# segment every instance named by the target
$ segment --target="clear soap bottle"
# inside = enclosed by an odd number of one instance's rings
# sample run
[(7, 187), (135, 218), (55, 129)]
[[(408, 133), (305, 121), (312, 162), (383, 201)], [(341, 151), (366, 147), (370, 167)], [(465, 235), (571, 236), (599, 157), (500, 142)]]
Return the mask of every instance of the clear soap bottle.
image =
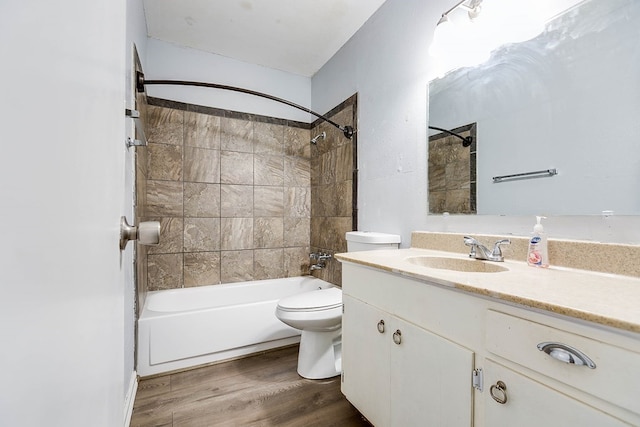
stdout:
[(527, 262), (529, 266), (546, 268), (549, 267), (547, 243), (547, 236), (541, 223), (541, 220), (547, 218), (542, 216), (536, 216), (537, 222), (534, 226), (529, 243), (527, 257)]

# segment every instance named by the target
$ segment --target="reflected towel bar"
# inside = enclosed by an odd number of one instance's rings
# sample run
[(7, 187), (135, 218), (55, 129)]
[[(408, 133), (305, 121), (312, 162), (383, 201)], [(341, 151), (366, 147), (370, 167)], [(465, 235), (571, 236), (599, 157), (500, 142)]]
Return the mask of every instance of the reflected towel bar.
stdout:
[(143, 127), (140, 118), (140, 114), (138, 110), (125, 109), (125, 116), (130, 117), (134, 120), (136, 130), (140, 139), (133, 139), (129, 136), (125, 143), (128, 149), (132, 146), (147, 146), (147, 141)]
[(492, 178), (494, 183), (498, 183), (507, 180), (512, 180), (532, 178), (540, 177), (553, 176), (558, 174), (557, 169), (553, 168), (555, 169), (550, 169), (538, 171), (530, 172), (515, 174), (510, 175), (496, 176)]

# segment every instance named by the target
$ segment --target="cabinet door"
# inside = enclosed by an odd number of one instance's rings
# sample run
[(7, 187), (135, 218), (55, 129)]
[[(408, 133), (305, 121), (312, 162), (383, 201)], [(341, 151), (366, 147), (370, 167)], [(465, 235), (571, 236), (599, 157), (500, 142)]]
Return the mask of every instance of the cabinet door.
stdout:
[[(389, 384), (389, 371), (390, 367), (389, 354), (392, 345), (388, 314), (359, 300), (343, 294), (343, 301), (344, 311), (342, 323), (342, 365), (343, 369), (342, 380), (342, 391), (350, 402), (374, 425), (380, 427), (389, 426), (389, 407), (390, 403)], [(378, 326), (381, 320), (384, 324), (379, 333)]]
[[(461, 426), (468, 427), (472, 425), (472, 401), (473, 396), (472, 377), (474, 355), (472, 351), (414, 325), (394, 318), (393, 330), (389, 331), (391, 349), (391, 425), (407, 427), (414, 426), (441, 426), (454, 427)], [(393, 334), (399, 331), (401, 335), (394, 338)]]
[[(486, 360), (484, 371), (484, 389), (485, 421), (483, 425), (490, 426), (548, 427), (585, 426), (612, 427), (620, 427), (629, 425), (592, 407), (582, 403), (535, 380), (518, 373), (490, 360)], [(494, 390), (494, 394), (501, 400), (504, 394), (508, 398), (504, 404), (496, 402), (491, 396), (491, 386), (496, 384), (500, 380), (506, 387), (505, 391)]]

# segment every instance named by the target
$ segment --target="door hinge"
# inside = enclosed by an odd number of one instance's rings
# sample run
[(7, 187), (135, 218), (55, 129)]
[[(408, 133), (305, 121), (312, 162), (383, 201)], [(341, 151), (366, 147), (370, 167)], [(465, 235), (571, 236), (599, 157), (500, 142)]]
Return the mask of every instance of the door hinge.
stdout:
[(473, 370), (472, 377), (472, 386), (482, 392), (483, 388), (483, 373), (481, 368), (478, 368)]

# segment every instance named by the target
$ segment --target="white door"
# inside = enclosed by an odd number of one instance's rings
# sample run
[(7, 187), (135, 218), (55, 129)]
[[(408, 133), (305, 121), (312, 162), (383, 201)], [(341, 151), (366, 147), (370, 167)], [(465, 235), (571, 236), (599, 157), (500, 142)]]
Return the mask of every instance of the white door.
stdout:
[(123, 213), (124, 179), (125, 0), (61, 0), (55, 2), (4, 0), (0, 4), (0, 78), (0, 147), (0, 282), (2, 289), (0, 300), (0, 365), (3, 371), (0, 392), (0, 426), (118, 426), (123, 424), (124, 413), (123, 330), (123, 279), (121, 254), (118, 247), (118, 220)]
[(472, 423), (472, 404), (473, 390), (471, 381), (474, 356), (473, 352), (450, 341), (405, 321), (395, 318), (391, 326), (389, 343), (392, 347), (391, 356), (391, 426), (422, 426), (470, 427)]
[(390, 365), (389, 356), (391, 341), (389, 329), (390, 315), (378, 309), (352, 297), (343, 294), (343, 302), (344, 308), (342, 332), (343, 341), (342, 356), (343, 377), (342, 382), (342, 391), (350, 402), (373, 424), (380, 427), (389, 426), (390, 383), (389, 374)]

